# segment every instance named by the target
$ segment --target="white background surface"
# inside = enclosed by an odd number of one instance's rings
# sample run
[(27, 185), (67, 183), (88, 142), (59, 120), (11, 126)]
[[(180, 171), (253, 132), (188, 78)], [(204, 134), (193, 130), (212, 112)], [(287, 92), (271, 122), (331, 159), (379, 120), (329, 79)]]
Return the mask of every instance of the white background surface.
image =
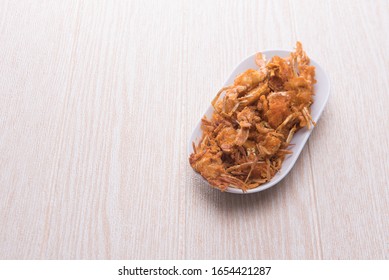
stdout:
[[(215, 259), (385, 259), (389, 258), (389, 126), (388, 122), (389, 54), (389, 1), (13, 1), (1, 0), (0, 9), (0, 259)], [(206, 186), (195, 177), (188, 163), (185, 149), (191, 131), (230, 72), (242, 59), (261, 49), (290, 49), (299, 39), (309, 54), (323, 66), (331, 79), (331, 96), (320, 120), (292, 171), (280, 184), (262, 193), (245, 196), (221, 193)]]

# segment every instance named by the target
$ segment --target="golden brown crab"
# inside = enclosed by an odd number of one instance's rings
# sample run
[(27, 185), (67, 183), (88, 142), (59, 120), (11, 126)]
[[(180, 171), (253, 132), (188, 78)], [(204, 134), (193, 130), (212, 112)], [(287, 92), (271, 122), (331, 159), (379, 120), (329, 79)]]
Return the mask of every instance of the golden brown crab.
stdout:
[(213, 186), (223, 191), (228, 187), (235, 187), (244, 191), (256, 187), (269, 181), (280, 169), (285, 156), (291, 153), (288, 147), (295, 132), (305, 126), (310, 128), (311, 124), (315, 125), (310, 115), (310, 107), (313, 102), (315, 78), (315, 68), (309, 65), (310, 61), (303, 49), (301, 43), (297, 42), (295, 51), (285, 58), (275, 56), (269, 61), (259, 52), (254, 59), (259, 69), (249, 69), (236, 77), (232, 85), (222, 88), (211, 103), (215, 110), (211, 119), (202, 118), (202, 138), (198, 145), (193, 144), (194, 151), (190, 156), (189, 161), (194, 170), (199, 173)]

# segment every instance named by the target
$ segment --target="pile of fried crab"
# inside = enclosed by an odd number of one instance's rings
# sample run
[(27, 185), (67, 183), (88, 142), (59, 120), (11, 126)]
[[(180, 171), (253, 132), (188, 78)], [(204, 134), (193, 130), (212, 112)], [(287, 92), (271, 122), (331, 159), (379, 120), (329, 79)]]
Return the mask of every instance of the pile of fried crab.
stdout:
[(210, 185), (223, 191), (228, 187), (240, 189), (244, 192), (270, 181), (276, 173), (280, 170), (286, 155), (291, 154), (290, 143), (294, 134), (303, 127), (310, 129), (311, 125), (316, 125), (310, 114), (310, 107), (313, 102), (315, 78), (315, 67), (310, 65), (310, 60), (303, 49), (301, 43), (297, 42), (295, 51), (285, 58), (274, 56), (268, 62), (263, 54), (257, 53), (254, 60), (259, 69), (249, 69), (236, 77), (233, 84), (221, 89), (212, 102), (214, 112), (211, 119), (202, 118), (201, 128), (203, 133), (201, 139), (197, 145), (193, 142), (193, 152), (190, 156), (189, 161), (194, 170), (199, 173), (208, 181)]

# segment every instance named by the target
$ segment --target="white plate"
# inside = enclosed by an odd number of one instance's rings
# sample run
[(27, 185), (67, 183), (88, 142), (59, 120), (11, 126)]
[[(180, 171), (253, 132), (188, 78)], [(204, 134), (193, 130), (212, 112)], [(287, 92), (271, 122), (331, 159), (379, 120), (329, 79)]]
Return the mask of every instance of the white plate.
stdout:
[[(313, 129), (302, 128), (294, 136), (291, 142), (292, 146), (290, 149), (293, 153), (287, 156), (284, 161), (281, 168), (270, 181), (255, 188), (243, 192), (242, 190), (231, 187), (226, 188), (226, 192), (241, 194), (255, 193), (269, 188), (275, 185), (283, 179), (289, 172), (292, 168), (300, 154)], [(310, 64), (316, 67), (315, 77), (317, 82), (314, 86), (315, 93), (314, 102), (311, 106), (311, 113), (312, 119), (317, 123), (327, 102), (330, 91), (330, 83), (326, 74), (319, 64), (312, 59), (310, 59)], [(250, 68), (257, 69), (258, 67), (255, 63), (255, 53), (245, 59), (236, 67), (222, 87), (233, 84), (235, 77)], [(201, 124), (201, 119), (196, 126), (189, 141), (188, 150), (188, 157), (193, 152), (192, 141), (197, 145), (200, 140), (202, 135)], [(288, 57), (291, 51), (283, 50), (266, 50), (262, 52), (269, 61), (273, 56)], [(211, 119), (214, 110), (210, 105), (204, 115)], [(199, 176), (206, 182), (208, 183), (200, 174), (196, 173)]]

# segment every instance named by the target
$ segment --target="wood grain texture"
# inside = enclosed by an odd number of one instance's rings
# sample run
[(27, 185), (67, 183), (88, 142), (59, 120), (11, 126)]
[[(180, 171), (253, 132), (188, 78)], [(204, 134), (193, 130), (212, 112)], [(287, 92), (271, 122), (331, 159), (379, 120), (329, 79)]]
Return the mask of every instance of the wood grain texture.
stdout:
[[(20, 1), (2, 0), (0, 4), (0, 259), (389, 259), (389, 75), (389, 5), (386, 1), (159, 1)], [(277, 186), (263, 192), (246, 196), (221, 193), (206, 186), (195, 175), (188, 164), (186, 148), (191, 131), (230, 72), (242, 59), (259, 50), (275, 48), (291, 49), (297, 40), (302, 41), (307, 52), (324, 67), (331, 79), (331, 96), (320, 121), (290, 174)]]

